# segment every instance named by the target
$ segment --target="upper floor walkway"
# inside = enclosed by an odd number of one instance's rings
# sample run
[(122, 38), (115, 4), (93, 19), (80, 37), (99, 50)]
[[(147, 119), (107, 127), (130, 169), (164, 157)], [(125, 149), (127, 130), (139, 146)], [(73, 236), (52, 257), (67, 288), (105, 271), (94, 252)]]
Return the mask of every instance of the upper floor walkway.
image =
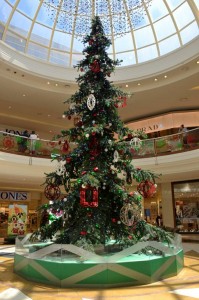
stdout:
[[(199, 128), (198, 128), (187, 131), (186, 133), (179, 133), (171, 135), (156, 138), (148, 139), (143, 140), (135, 139), (130, 142), (132, 147), (131, 150), (133, 153), (135, 159), (142, 158), (152, 157), (156, 157), (164, 155), (168, 155), (192, 150), (199, 149)], [(17, 135), (1, 131), (0, 130), (0, 151), (15, 154), (27, 156), (32, 156), (44, 158), (51, 158), (53, 154), (66, 154), (73, 150), (77, 146), (73, 143), (69, 143), (69, 148), (67, 141), (60, 140), (54, 141), (50, 140), (38, 139), (34, 141), (34, 146), (32, 140), (28, 138), (21, 135)]]

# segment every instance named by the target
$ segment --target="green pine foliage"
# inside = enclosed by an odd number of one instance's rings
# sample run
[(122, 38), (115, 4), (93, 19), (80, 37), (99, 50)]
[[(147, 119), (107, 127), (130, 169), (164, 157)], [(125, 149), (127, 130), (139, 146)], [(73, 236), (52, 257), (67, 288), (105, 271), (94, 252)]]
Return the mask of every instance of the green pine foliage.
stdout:
[[(85, 48), (83, 52), (85, 58), (75, 67), (81, 72), (77, 80), (79, 90), (66, 102), (69, 106), (68, 110), (63, 113), (69, 118), (75, 116), (80, 118), (76, 126), (68, 130), (63, 130), (58, 137), (78, 144), (71, 153), (53, 157), (62, 164), (61, 170), (46, 175), (46, 185), (64, 186), (68, 194), (62, 199), (56, 200), (51, 204), (42, 206), (40, 210), (43, 221), (38, 232), (33, 234), (33, 238), (37, 236), (42, 240), (53, 239), (58, 243), (71, 243), (89, 249), (94, 249), (95, 245), (101, 244), (106, 245), (112, 240), (123, 249), (147, 237), (148, 240), (165, 241), (169, 242), (169, 234), (146, 223), (140, 216), (142, 198), (138, 192), (128, 192), (125, 186), (129, 184), (133, 184), (148, 180), (155, 183), (156, 175), (152, 172), (135, 168), (132, 164), (133, 155), (129, 144), (126, 140), (135, 136), (145, 138), (143, 132), (134, 132), (124, 125), (118, 114), (118, 106), (122, 99), (126, 96), (124, 92), (115, 87), (109, 79), (115, 68), (121, 62), (110, 59), (106, 51), (111, 44), (104, 34), (103, 27), (99, 17), (94, 17), (90, 34), (84, 38)], [(88, 203), (93, 202), (95, 190), (98, 194), (98, 206), (85, 206), (80, 204), (82, 189), (85, 193), (85, 198)], [(126, 205), (134, 209), (127, 211), (127, 219), (134, 220), (131, 224), (127, 224), (121, 220), (121, 209)], [(97, 102), (89, 110), (88, 99), (91, 94)]]

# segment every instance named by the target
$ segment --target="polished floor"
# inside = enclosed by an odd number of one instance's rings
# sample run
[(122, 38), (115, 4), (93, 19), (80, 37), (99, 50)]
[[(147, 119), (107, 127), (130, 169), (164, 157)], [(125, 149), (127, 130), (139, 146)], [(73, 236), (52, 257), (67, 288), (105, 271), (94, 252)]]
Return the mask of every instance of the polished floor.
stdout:
[(63, 289), (32, 282), (26, 280), (13, 273), (13, 257), (14, 247), (11, 245), (0, 245), (0, 300), (139, 300), (182, 300), (199, 299), (199, 243), (183, 243), (185, 263), (184, 264), (184, 268), (177, 276), (167, 279), (148, 285), (132, 287), (103, 289), (69, 289)]

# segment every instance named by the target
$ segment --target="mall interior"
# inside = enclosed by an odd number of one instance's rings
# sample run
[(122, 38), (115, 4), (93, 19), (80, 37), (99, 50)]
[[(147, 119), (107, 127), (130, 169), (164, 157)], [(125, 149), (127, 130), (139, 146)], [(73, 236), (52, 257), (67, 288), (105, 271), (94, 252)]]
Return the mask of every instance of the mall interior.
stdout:
[[(10, 300), (67, 299), (81, 300), (166, 299), (199, 299), (199, 137), (199, 0), (148, 0), (138, 1), (122, 0), (57, 1), (51, 0), (0, 0), (0, 162), (0, 300)], [(50, 284), (28, 280), (13, 270), (16, 237), (23, 237), (34, 232), (39, 227), (40, 217), (37, 210), (39, 206), (50, 202), (44, 192), (45, 174), (54, 171), (57, 165), (51, 156), (72, 151), (76, 146), (73, 142), (65, 150), (65, 140), (59, 141), (55, 138), (63, 130), (76, 126), (79, 117), (66, 117), (64, 113), (69, 107), (64, 102), (78, 90), (77, 79), (79, 74), (75, 66), (84, 58), (82, 36), (89, 33), (92, 17), (99, 14), (106, 33), (112, 44), (107, 51), (110, 59), (119, 59), (121, 63), (110, 76), (109, 80), (127, 94), (126, 103), (118, 108), (119, 116), (126, 126), (133, 130), (141, 130), (147, 134), (146, 139), (138, 140), (138, 145), (132, 144), (134, 156), (132, 163), (135, 167), (153, 171), (161, 176), (156, 179), (157, 190), (153, 197), (142, 197), (142, 218), (152, 225), (157, 226), (157, 216), (159, 216), (158, 226), (178, 234), (182, 240), (184, 255), (184, 267), (179, 273), (167, 278), (144, 285), (121, 286), (117, 284), (110, 288), (105, 287), (79, 286), (61, 288)], [(9, 213), (17, 206), (25, 211), (27, 217), (25, 227), (16, 230), (10, 227)], [(28, 133), (35, 132), (37, 136), (35, 147), (32, 152), (30, 137), (24, 137), (25, 129)], [(137, 190), (137, 184), (133, 183), (126, 188), (132, 192)], [(61, 190), (62, 197), (66, 197), (66, 190)], [(181, 125), (185, 127), (186, 131), (181, 131)]]

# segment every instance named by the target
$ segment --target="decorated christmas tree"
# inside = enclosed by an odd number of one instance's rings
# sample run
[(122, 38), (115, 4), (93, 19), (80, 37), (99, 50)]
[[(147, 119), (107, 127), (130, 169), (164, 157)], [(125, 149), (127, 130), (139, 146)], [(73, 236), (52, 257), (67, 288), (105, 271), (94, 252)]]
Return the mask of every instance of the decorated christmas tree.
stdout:
[[(110, 59), (106, 51), (111, 44), (110, 40), (105, 36), (102, 24), (99, 17), (95, 17), (92, 22), (91, 31), (84, 39), (84, 58), (76, 67), (80, 73), (77, 79), (79, 90), (67, 100), (68, 110), (63, 113), (70, 120), (73, 116), (77, 121), (73, 128), (61, 132), (59, 139), (65, 141), (63, 154), (54, 156), (59, 165), (54, 173), (46, 174), (45, 196), (50, 200), (50, 204), (46, 204), (40, 207), (41, 217), (41, 225), (38, 231), (32, 235), (42, 240), (53, 239), (56, 243), (73, 244), (95, 252), (95, 245), (107, 245), (111, 242), (124, 248), (144, 240), (169, 241), (169, 234), (160, 228), (148, 224), (141, 216), (142, 197), (152, 197), (156, 190), (155, 180), (157, 176), (152, 172), (133, 167), (132, 163), (134, 150), (141, 145), (141, 139), (145, 135), (141, 132), (134, 132), (124, 125), (118, 114), (118, 108), (126, 105), (126, 97), (125, 93), (113, 85), (109, 79), (115, 68), (121, 62)], [(128, 185), (137, 186), (134, 192), (128, 192)], [(69, 148), (70, 143), (75, 143), (76, 147), (70, 152)], [(66, 195), (62, 196), (60, 187), (65, 189)]]

